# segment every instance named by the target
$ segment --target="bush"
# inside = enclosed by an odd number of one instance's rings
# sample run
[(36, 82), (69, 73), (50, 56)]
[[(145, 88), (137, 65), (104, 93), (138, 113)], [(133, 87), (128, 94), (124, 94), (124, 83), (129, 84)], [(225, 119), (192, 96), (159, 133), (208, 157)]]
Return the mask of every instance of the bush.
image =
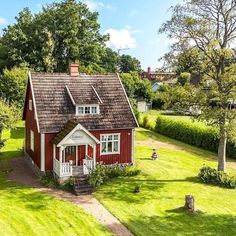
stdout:
[(225, 173), (217, 170), (208, 166), (205, 166), (201, 168), (199, 173), (198, 176), (198, 177), (202, 183), (208, 183), (224, 187), (229, 188), (236, 188), (236, 177), (234, 176), (232, 177)]
[(149, 129), (151, 128), (151, 126), (148, 116), (144, 116), (143, 119), (142, 123), (142, 127)]
[[(216, 128), (198, 125), (195, 123), (186, 121), (178, 120), (174, 120), (167, 117), (163, 117), (159, 116), (156, 121), (155, 131), (159, 133), (164, 135), (186, 143), (205, 149), (210, 151), (217, 152), (219, 143), (218, 131)], [(236, 158), (236, 149), (235, 142), (229, 140), (227, 144), (227, 156), (231, 157)]]
[(40, 182), (42, 184), (47, 187), (52, 188), (60, 189), (65, 191), (72, 192), (73, 192), (74, 178), (72, 177), (71, 176), (68, 180), (61, 184), (56, 180), (51, 172), (47, 172), (46, 174), (41, 177)]
[(97, 164), (95, 169), (91, 172), (89, 179), (90, 184), (95, 187), (97, 187), (105, 183), (109, 179), (121, 176), (135, 176), (141, 173), (141, 170), (134, 168), (136, 167), (126, 166), (122, 166), (118, 164), (113, 165), (109, 166), (105, 166), (103, 165)]

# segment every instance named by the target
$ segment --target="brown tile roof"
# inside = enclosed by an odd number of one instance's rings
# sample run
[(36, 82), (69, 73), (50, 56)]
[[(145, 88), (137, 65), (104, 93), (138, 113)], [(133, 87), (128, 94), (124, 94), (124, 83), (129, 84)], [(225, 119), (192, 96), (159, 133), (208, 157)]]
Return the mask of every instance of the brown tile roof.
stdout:
[(99, 100), (92, 86), (90, 86), (90, 87), (85, 84), (84, 86), (83, 84), (78, 87), (70, 86), (72, 85), (67, 86), (73, 99), (76, 105), (77, 104), (83, 105), (88, 104), (98, 104), (99, 102)]
[(77, 123), (72, 120), (68, 121), (58, 134), (57, 134), (53, 140), (53, 143), (56, 144), (57, 144), (66, 137), (66, 135), (70, 133), (77, 125)]
[[(138, 126), (133, 115), (119, 78), (116, 74), (108, 75), (80, 75), (77, 77), (72, 77), (68, 74), (54, 73), (31, 73), (31, 78), (35, 100), (40, 131), (41, 133), (59, 132), (69, 120), (74, 119), (88, 130), (103, 129), (115, 129), (134, 128)], [(100, 114), (96, 115), (75, 116), (75, 107), (72, 102), (68, 93), (66, 86), (68, 87), (76, 103), (94, 103), (98, 104), (99, 100), (96, 94), (97, 93), (102, 102), (100, 105)], [(96, 89), (95, 93), (92, 86)]]

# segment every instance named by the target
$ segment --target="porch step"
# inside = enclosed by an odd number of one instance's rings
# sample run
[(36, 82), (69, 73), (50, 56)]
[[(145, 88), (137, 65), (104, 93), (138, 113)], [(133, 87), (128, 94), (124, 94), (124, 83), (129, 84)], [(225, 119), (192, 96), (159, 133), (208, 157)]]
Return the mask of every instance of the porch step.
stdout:
[(87, 194), (91, 194), (93, 190), (93, 188), (91, 184), (90, 186), (88, 179), (89, 181), (89, 176), (87, 175), (80, 175), (76, 177), (74, 187), (74, 191), (77, 196), (80, 195)]

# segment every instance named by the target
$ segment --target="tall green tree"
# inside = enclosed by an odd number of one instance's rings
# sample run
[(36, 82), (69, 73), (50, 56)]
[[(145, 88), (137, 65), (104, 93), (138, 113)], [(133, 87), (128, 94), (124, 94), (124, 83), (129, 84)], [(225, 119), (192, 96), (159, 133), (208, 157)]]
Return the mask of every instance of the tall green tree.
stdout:
[(136, 98), (134, 99), (140, 98), (145, 99), (148, 101), (152, 100), (153, 96), (153, 93), (151, 88), (151, 84), (149, 80), (142, 80), (137, 72), (133, 71), (129, 73), (122, 73), (120, 76), (122, 80), (124, 87), (129, 98)]
[(4, 145), (4, 141), (2, 138), (2, 131), (5, 129), (14, 128), (18, 119), (19, 119), (19, 113), (17, 108), (13, 105), (10, 106), (10, 105), (3, 100), (0, 100), (0, 148)]
[(23, 63), (36, 70), (63, 72), (67, 70), (70, 62), (80, 61), (81, 65), (87, 66), (92, 63), (99, 64), (104, 51), (105, 43), (109, 36), (100, 34), (100, 26), (98, 22), (98, 13), (89, 11), (88, 7), (84, 4), (75, 0), (65, 0), (61, 2), (55, 2), (49, 5), (44, 6), (41, 12), (33, 14), (27, 8), (20, 12), (16, 19), (16, 23), (7, 27), (0, 39), (0, 64), (2, 68), (9, 67), (18, 66)]
[(129, 55), (126, 55), (124, 54), (120, 56), (119, 61), (119, 69), (120, 73), (128, 73), (132, 71), (140, 72), (141, 70), (141, 65), (140, 61), (136, 58)]
[[(170, 20), (164, 23), (160, 31), (166, 33), (169, 37), (177, 39), (181, 48), (190, 48), (194, 47), (201, 51), (202, 55), (201, 69), (204, 75), (205, 81), (202, 86), (197, 90), (192, 90), (192, 97), (196, 97), (192, 103), (198, 105), (201, 109), (201, 113), (200, 118), (212, 124), (219, 126), (219, 138), (220, 138), (218, 150), (218, 170), (224, 171), (226, 162), (226, 144), (228, 135), (233, 128), (232, 124), (236, 117), (235, 109), (231, 109), (232, 101), (236, 101), (236, 65), (234, 57), (234, 52), (230, 46), (235, 42), (236, 36), (236, 1), (232, 0), (189, 0), (184, 3), (176, 5), (173, 9), (172, 16)], [(216, 101), (214, 106), (212, 100)], [(188, 93), (187, 90), (181, 93)], [(181, 102), (181, 96), (178, 101)]]
[(18, 107), (22, 107), (24, 102), (25, 90), (26, 89), (27, 77), (28, 69), (26, 68), (17, 68), (15, 67), (11, 69), (6, 69), (4, 70), (2, 75), (0, 75), (0, 98), (1, 98), (8, 103), (17, 105)]

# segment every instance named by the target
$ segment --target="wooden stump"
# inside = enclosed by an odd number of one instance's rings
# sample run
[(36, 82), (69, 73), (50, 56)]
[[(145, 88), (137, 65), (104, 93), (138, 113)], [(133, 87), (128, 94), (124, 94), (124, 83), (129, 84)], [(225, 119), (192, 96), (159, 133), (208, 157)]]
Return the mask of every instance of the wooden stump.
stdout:
[(190, 211), (194, 212), (194, 196), (190, 195), (186, 195), (185, 198), (185, 208)]

